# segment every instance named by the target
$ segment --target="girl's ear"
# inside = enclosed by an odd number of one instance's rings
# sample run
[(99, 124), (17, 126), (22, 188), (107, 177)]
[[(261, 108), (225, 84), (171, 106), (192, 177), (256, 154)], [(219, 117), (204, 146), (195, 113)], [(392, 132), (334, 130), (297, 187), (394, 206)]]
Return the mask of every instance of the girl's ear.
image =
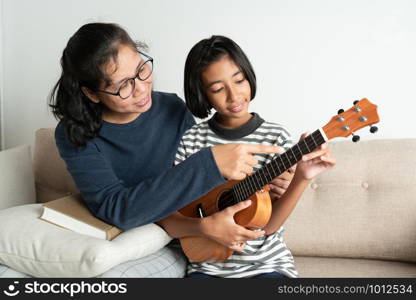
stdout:
[(89, 97), (90, 101), (91, 101), (98, 104), (100, 101), (100, 99), (96, 96), (97, 95), (88, 88), (86, 87), (81, 87), (81, 90), (88, 99)]

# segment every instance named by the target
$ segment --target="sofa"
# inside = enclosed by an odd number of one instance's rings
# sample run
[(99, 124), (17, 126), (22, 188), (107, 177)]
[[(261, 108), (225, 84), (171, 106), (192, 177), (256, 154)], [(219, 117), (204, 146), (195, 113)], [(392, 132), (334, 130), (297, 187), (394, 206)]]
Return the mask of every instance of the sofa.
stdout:
[(355, 143), (348, 139), (329, 143), (337, 163), (335, 167), (317, 177), (306, 190), (294, 211), (284, 224), (286, 231), (284, 235), (285, 240), (295, 257), (295, 264), (301, 277), (416, 277), (416, 139), (403, 139), (365, 140)]
[[(284, 224), (285, 231), (283, 236), (295, 259), (295, 264), (301, 277), (416, 277), (416, 139), (387, 139), (383, 140), (370, 140), (353, 143), (349, 140), (331, 141), (330, 146), (337, 163), (335, 167), (312, 181), (293, 212)], [(35, 186), (36, 202), (42, 203), (78, 192), (72, 179), (66, 170), (65, 164), (58, 154), (53, 135), (53, 129), (37, 129), (33, 157), (33, 170)], [(165, 247), (133, 262), (129, 261), (108, 271), (107, 275), (113, 277), (183, 277), (186, 265), (184, 257), (177, 252), (172, 252), (170, 244)], [(0, 264), (0, 277), (30, 277), (28, 275)], [(156, 257), (164, 257), (153, 270), (141, 270), (140, 264)], [(131, 273), (124, 271), (133, 269), (137, 270)], [(99, 276), (106, 277), (106, 273)]]

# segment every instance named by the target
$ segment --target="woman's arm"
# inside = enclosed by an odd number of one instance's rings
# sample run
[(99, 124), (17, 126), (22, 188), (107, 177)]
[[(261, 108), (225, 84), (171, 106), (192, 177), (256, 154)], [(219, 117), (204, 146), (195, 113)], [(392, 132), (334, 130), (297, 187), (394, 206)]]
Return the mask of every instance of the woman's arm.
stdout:
[[(217, 167), (210, 148), (206, 148), (188, 159), (181, 164), (167, 169), (159, 174), (139, 181), (132, 185), (126, 185), (116, 174), (111, 163), (103, 154), (94, 143), (89, 142), (85, 148), (77, 149), (66, 139), (63, 128), (57, 128), (55, 135), (57, 144), (61, 157), (65, 160), (67, 167), (84, 199), (86, 204), (95, 216), (107, 222), (125, 230), (160, 220), (207, 193), (213, 188), (225, 182)], [(157, 159), (155, 156), (148, 159)]]

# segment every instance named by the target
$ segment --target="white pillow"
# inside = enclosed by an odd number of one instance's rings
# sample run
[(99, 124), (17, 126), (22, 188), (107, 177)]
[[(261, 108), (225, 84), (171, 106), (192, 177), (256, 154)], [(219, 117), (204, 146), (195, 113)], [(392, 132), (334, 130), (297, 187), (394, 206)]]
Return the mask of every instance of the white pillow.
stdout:
[(70, 231), (51, 224), (38, 218), (42, 211), (42, 204), (31, 204), (14, 207), (0, 211), (0, 263), (8, 266), (18, 271), (37, 277), (94, 277), (121, 263), (148, 255), (162, 248), (172, 239), (162, 228), (155, 224), (150, 224), (125, 231), (111, 241), (91, 237)]
[(27, 145), (23, 145), (0, 152), (0, 210), (11, 207), (26, 204), (35, 203), (36, 199), (33, 170), (32, 169), (32, 161), (30, 151), (30, 147)]

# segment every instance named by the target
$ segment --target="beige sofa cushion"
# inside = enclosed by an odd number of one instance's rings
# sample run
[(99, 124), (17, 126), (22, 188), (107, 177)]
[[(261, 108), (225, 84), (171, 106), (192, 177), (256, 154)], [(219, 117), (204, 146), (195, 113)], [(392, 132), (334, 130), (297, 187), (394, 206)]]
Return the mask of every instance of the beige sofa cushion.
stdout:
[(335, 277), (352, 278), (350, 277), (385, 278), (416, 277), (416, 264), (412, 263), (366, 259), (337, 258), (315, 257), (295, 257), (295, 264), (301, 278), (302, 277)]
[(55, 141), (53, 128), (43, 128), (36, 131), (35, 140), (35, 144), (33, 162), (34, 173), (35, 177), (36, 193), (37, 202), (45, 202), (57, 199), (67, 195), (79, 193), (71, 176), (67, 170), (65, 163), (59, 154)]
[(34, 175), (33, 177), (32, 162), (30, 148), (28, 145), (21, 146), (6, 150), (0, 152), (0, 210), (3, 209), (19, 205), (35, 203), (36, 199), (35, 196)]
[(347, 141), (335, 142), (330, 145), (338, 164), (334, 168), (318, 177), (307, 189), (294, 211), (285, 224), (285, 241), (295, 255), (308, 256), (349, 257), (416, 262), (416, 139), (373, 140), (354, 143)]

